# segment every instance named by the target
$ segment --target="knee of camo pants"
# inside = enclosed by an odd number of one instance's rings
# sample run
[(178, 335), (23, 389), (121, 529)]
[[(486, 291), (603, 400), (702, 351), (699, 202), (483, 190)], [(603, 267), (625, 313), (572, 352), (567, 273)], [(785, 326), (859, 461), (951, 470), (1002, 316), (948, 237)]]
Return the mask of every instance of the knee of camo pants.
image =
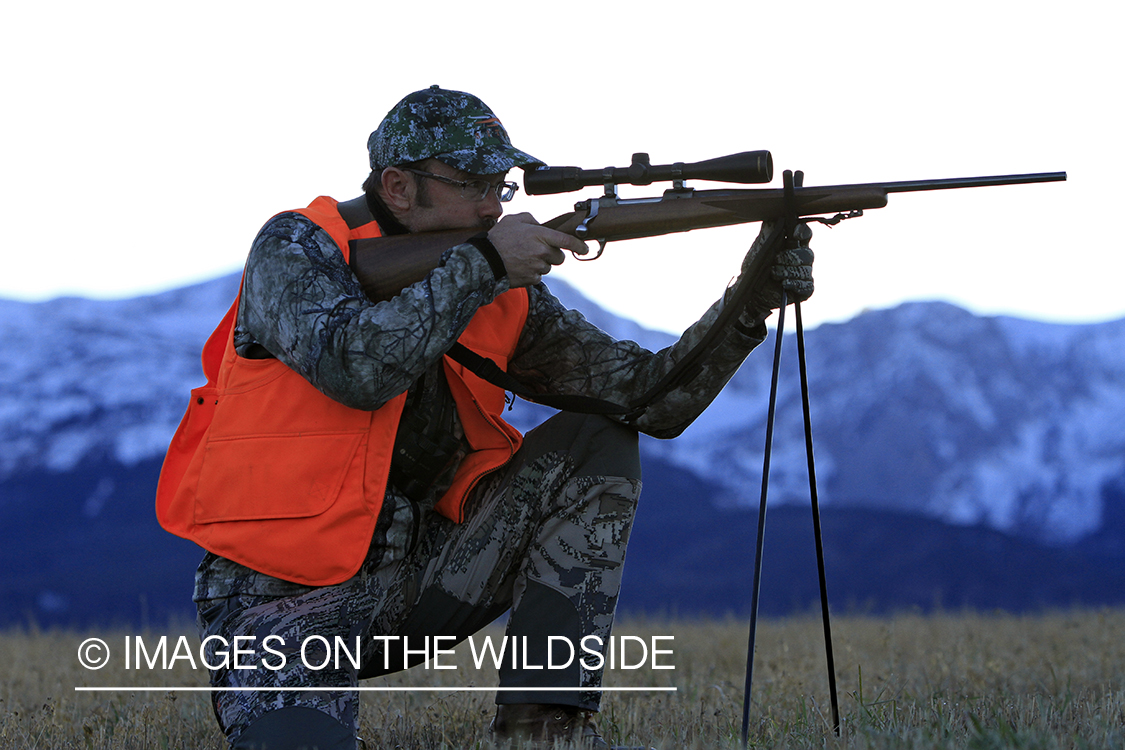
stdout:
[[(565, 669), (539, 670), (514, 668), (506, 663), (499, 672), (504, 690), (497, 695), (497, 703), (546, 703), (577, 706), (587, 710), (598, 710), (601, 692), (572, 688), (596, 688), (601, 686), (602, 669), (588, 669), (578, 657), (582, 643), (598, 651), (609, 641), (620, 585), (625, 552), (640, 492), (640, 462), (636, 432), (604, 417), (561, 413), (530, 433), (521, 452), (521, 465), (513, 482), (512, 492), (550, 503), (516, 585), (507, 634), (522, 646), (527, 643), (526, 664), (558, 663), (558, 647), (565, 642), (572, 645), (577, 655)], [(524, 687), (569, 687), (567, 691), (518, 690)]]
[(561, 412), (528, 433), (517, 457), (524, 466), (545, 453), (560, 451), (567, 453), (573, 462), (572, 476), (609, 476), (641, 480), (638, 433), (608, 417)]

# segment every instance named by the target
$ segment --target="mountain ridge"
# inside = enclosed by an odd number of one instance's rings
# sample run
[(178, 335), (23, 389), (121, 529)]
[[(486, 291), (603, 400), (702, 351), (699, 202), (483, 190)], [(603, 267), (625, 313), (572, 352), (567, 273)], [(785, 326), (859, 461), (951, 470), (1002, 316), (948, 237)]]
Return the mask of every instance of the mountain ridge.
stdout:
[[(1125, 421), (1125, 320), (1096, 324), (1050, 324), (1003, 317), (979, 317), (947, 303), (928, 302), (869, 312), (843, 323), (827, 323), (806, 332), (821, 502), (828, 506), (877, 507), (917, 512), (952, 523), (986, 525), (1051, 543), (1068, 544), (1099, 530), (1106, 487), (1125, 477), (1125, 436), (1116, 427)], [(232, 275), (168, 292), (125, 300), (99, 301), (70, 297), (36, 304), (0, 300), (0, 338), (8, 352), (17, 352), (0, 376), (0, 480), (31, 470), (62, 471), (110, 456), (125, 465), (161, 455), (182, 415), (190, 389), (203, 382), (198, 352), (234, 297), (239, 277)], [(718, 483), (720, 504), (755, 503), (759, 484), (773, 338), (751, 355), (711, 407), (676, 441), (644, 441), (645, 453)], [(792, 337), (785, 339), (771, 482), (773, 497), (779, 504), (808, 497), (801, 414)], [(671, 344), (675, 337), (609, 314), (558, 280), (551, 285), (563, 301), (618, 338), (630, 338), (654, 350)], [(524, 430), (543, 418), (547, 410), (520, 402), (511, 420)]]

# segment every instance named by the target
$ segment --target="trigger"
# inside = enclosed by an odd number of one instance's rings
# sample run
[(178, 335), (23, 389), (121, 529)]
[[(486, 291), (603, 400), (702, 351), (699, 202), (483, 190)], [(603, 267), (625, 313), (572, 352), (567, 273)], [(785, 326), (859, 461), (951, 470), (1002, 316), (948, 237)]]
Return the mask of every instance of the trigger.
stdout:
[(595, 255), (591, 257), (587, 255), (578, 255), (575, 251), (571, 251), (574, 258), (579, 261), (591, 261), (596, 260), (601, 257), (607, 244), (607, 240), (601, 239), (597, 239), (599, 247), (598, 251)]

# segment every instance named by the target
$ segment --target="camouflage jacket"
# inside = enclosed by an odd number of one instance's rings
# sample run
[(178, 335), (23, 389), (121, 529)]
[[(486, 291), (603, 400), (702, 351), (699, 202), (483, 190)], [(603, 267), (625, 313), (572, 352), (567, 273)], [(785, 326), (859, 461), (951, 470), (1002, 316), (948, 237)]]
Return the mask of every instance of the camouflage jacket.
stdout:
[[(283, 213), (266, 223), (249, 253), (235, 333), (235, 347), (243, 356), (273, 355), (301, 374), (326, 395), (352, 408), (374, 410), (422, 380), (426, 385), (421, 400), (440, 398), (440, 365), (443, 355), (465, 330), (475, 311), (508, 289), (508, 278), (497, 279), (485, 257), (473, 245), (457, 245), (446, 252), (441, 266), (391, 300), (377, 304), (368, 299), (328, 233), (300, 214)], [(706, 334), (724, 304), (720, 299), (670, 347), (654, 353), (631, 341), (617, 341), (587, 321), (579, 312), (565, 308), (543, 283), (529, 288), (529, 316), (507, 371), (536, 393), (582, 395), (625, 404), (645, 393)], [(727, 329), (720, 343), (688, 385), (671, 390), (628, 425), (656, 438), (671, 438), (681, 433), (714, 399), (750, 351), (766, 337), (765, 323), (757, 318)], [(428, 500), (414, 504), (389, 486), (370, 555), (387, 562), (401, 557), (409, 546), (419, 516), (430, 508), (450, 481), (455, 465), (437, 480)], [(235, 564), (208, 555), (197, 579), (196, 599), (230, 593), (230, 580), (243, 571), (224, 570)], [(265, 585), (261, 579), (249, 588), (258, 593), (282, 593), (294, 584)]]

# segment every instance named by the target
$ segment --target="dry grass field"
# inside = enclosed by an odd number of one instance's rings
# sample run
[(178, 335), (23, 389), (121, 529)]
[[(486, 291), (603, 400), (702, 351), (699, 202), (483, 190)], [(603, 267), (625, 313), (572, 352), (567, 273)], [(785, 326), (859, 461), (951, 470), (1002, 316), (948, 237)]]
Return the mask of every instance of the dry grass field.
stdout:
[[(904, 615), (892, 617), (837, 617), (833, 622), (842, 729), (838, 738), (832, 732), (819, 617), (764, 621), (759, 628), (750, 737), (752, 748), (1125, 748), (1125, 611), (1092, 611), (1023, 616), (970, 614)], [(138, 690), (147, 686), (205, 686), (205, 675), (180, 659), (173, 670), (125, 670), (120, 657), (98, 672), (85, 670), (77, 662), (78, 644), (92, 635), (120, 648), (127, 633), (19, 632), (0, 633), (0, 748), (80, 748), (84, 750), (181, 748), (222, 750), (226, 746), (215, 727), (206, 693)], [(747, 628), (745, 621), (620, 622), (614, 635), (674, 636), (672, 657), (661, 657), (676, 669), (608, 672), (607, 686), (676, 686), (677, 692), (619, 692), (606, 695), (598, 725), (611, 741), (663, 748), (734, 748), (739, 746)], [(485, 727), (493, 711), (490, 692), (435, 691), (364, 693), (360, 728), (369, 748), (439, 749), (487, 747)], [(495, 673), (475, 670), (463, 645), (448, 662), (460, 666), (455, 671), (418, 668), (369, 683), (374, 686), (495, 686)], [(131, 687), (126, 692), (76, 692), (75, 686)], [(153, 643), (162, 632), (144, 636)]]

